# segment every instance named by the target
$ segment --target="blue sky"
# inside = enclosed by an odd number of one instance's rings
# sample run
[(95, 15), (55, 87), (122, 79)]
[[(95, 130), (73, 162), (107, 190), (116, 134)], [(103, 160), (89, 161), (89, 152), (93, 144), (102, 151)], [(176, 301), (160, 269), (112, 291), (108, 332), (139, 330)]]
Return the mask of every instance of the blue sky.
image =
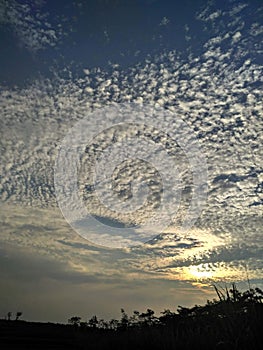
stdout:
[[(247, 272), (254, 285), (262, 286), (262, 207), (263, 203), (262, 104), (262, 62), (263, 8), (260, 1), (161, 1), (156, 0), (134, 1), (83, 1), (70, 2), (0, 0), (0, 33), (1, 43), (0, 66), (1, 142), (0, 214), (1, 228), (0, 271), (2, 279), (0, 317), (11, 311), (23, 310), (26, 319), (64, 321), (75, 313), (85, 318), (96, 313), (100, 317), (118, 317), (121, 306), (130, 311), (149, 307), (159, 312), (166, 308), (202, 303), (215, 296), (210, 283), (237, 282), (246, 288)], [(81, 148), (80, 164), (77, 173), (78, 194), (88, 212), (98, 220), (97, 225), (83, 224), (82, 217), (73, 217), (80, 205), (62, 191), (64, 202), (73, 208), (71, 220), (66, 221), (54, 179), (57, 173), (56, 163), (63, 141), (73, 135), (86, 135), (93, 138), (88, 147), (76, 136), (68, 149)], [(122, 242), (120, 230), (131, 227), (131, 236), (136, 231), (144, 237), (144, 224), (164, 202), (167, 211), (153, 229), (155, 239), (135, 247), (125, 246), (121, 249), (108, 245), (110, 232)], [(112, 167), (113, 192), (108, 199), (108, 191), (94, 192), (94, 162), (99, 159), (105, 170), (96, 175), (106, 175)], [(118, 212), (116, 203), (131, 200), (133, 189), (139, 200), (146, 199), (138, 210)], [(180, 229), (192, 203), (197, 216), (186, 234)], [(63, 163), (61, 189), (70, 188), (69, 163)], [(143, 159), (149, 145), (154, 145), (156, 170)], [(135, 123), (148, 115), (152, 115), (151, 127), (145, 128)], [(169, 223), (160, 233), (158, 228), (172, 212)], [(128, 124), (124, 128), (113, 126), (121, 119)], [(169, 176), (177, 178), (174, 184), (164, 182)], [(167, 152), (167, 158), (160, 156), (158, 147)], [(133, 157), (122, 158), (131, 147)], [(111, 158), (106, 149), (116, 152)], [(123, 144), (134, 137), (135, 143)], [(191, 159), (196, 171), (191, 171)], [(191, 153), (198, 145), (198, 153)], [(137, 153), (140, 160), (133, 160)]]

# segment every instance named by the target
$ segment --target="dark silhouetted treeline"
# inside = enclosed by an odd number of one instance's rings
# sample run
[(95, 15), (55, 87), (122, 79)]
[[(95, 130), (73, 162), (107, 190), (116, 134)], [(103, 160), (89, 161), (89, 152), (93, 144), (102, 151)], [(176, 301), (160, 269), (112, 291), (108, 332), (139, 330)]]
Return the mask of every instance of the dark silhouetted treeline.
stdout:
[(207, 301), (206, 305), (189, 308), (179, 306), (176, 312), (164, 310), (158, 318), (152, 309), (148, 309), (144, 312), (135, 311), (130, 316), (121, 308), (121, 319), (105, 321), (94, 316), (86, 322), (77, 316), (71, 317), (66, 325), (25, 322), (20, 320), (1, 320), (0, 325), (0, 349), (107, 349), (111, 350), (122, 349), (142, 350), (147, 349), (155, 350), (160, 349), (166, 350), (171, 349), (208, 349), (255, 350), (263, 349), (263, 291), (258, 288), (248, 290), (244, 292), (238, 291), (234, 283), (231, 289), (214, 287), (219, 299), (211, 301)]

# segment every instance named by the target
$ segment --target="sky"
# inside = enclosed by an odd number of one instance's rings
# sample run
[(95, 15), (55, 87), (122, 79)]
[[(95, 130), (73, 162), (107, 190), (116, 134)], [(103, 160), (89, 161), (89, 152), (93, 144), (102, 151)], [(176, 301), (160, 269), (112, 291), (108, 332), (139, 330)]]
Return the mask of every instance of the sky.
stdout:
[(238, 1), (234, 0), (214, 1), (123, 0), (57, 1), (34, 0), (28, 1), (0, 0), (0, 126), (0, 220), (1, 224), (0, 245), (0, 318), (11, 312), (22, 311), (26, 320), (65, 322), (73, 315), (80, 315), (85, 320), (95, 314), (104, 319), (119, 317), (121, 307), (127, 311), (153, 309), (157, 314), (165, 309), (201, 304), (216, 297), (212, 284), (223, 285), (236, 282), (240, 288), (248, 289), (248, 278), (252, 286), (262, 287), (263, 247), (263, 155), (262, 80), (263, 4), (260, 0)]

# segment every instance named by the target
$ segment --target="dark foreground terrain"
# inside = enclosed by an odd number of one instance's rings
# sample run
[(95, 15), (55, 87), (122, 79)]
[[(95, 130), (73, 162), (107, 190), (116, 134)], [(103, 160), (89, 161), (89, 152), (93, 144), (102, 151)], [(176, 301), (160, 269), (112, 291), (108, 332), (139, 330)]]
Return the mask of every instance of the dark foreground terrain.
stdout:
[(160, 317), (155, 317), (154, 311), (148, 309), (143, 314), (135, 310), (133, 316), (128, 316), (122, 308), (121, 313), (121, 319), (108, 321), (98, 320), (95, 315), (87, 322), (81, 322), (81, 318), (76, 316), (69, 319), (69, 325), (58, 324), (29, 322), (18, 320), (0, 320), (0, 349), (92, 349), (139, 349), (165, 349), (229, 349), (244, 350), (263, 349), (263, 292), (258, 288), (239, 293), (234, 284), (232, 289), (216, 290), (219, 300), (210, 301), (204, 306), (196, 306), (192, 308), (179, 307), (176, 313), (166, 309)]

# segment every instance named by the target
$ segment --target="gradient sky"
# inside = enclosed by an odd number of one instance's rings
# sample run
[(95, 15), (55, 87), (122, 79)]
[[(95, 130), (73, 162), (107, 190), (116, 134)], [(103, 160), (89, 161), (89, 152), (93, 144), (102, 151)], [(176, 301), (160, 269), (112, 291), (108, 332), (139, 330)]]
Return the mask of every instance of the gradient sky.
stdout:
[[(150, 308), (158, 313), (166, 308), (175, 310), (178, 305), (187, 306), (204, 303), (215, 296), (211, 283), (215, 282), (221, 285), (235, 281), (243, 288), (247, 288), (247, 275), (253, 286), (262, 287), (263, 247), (262, 237), (263, 191), (263, 113), (262, 100), (263, 6), (260, 0), (237, 1), (233, 0), (218, 1), (194, 0), (177, 1), (159, 0), (33, 1), (0, 0), (0, 103), (1, 107), (0, 212), (1, 231), (0, 238), (0, 271), (1, 275), (0, 304), (0, 317), (4, 317), (8, 311), (23, 311), (24, 319), (66, 322), (70, 316), (79, 315), (85, 319), (95, 314), (102, 318), (119, 317), (122, 306), (128, 312)], [(166, 132), (172, 131), (177, 116), (187, 123), (191, 138), (196, 139), (205, 158), (207, 170), (207, 195), (203, 211), (186, 235), (179, 228), (193, 197), (194, 182), (183, 151), (164, 134), (159, 135), (160, 142), (168, 149), (180, 175), (182, 198), (177, 214), (163, 232), (150, 242), (134, 247), (119, 249), (98, 245), (98, 241), (88, 241), (68, 224), (58, 206), (54, 184), (55, 162), (63, 139), (75, 125), (86, 117), (88, 130), (97, 130), (103, 122), (98, 113), (99, 109), (131, 102), (143, 109), (145, 105), (168, 111), (165, 121)], [(146, 164), (126, 161), (124, 168), (116, 169), (116, 194), (124, 201), (130, 193), (126, 185), (135, 179), (146, 183), (150, 190), (146, 205), (134, 213), (119, 213), (101, 205), (91, 185), (92, 162), (97, 152), (102, 152), (114, 141), (110, 130), (98, 136), (89, 149), (83, 149), (82, 164), (78, 173), (79, 193), (90, 213), (105, 225), (105, 230), (90, 228), (90, 232), (105, 238), (108, 227), (114, 233), (128, 226), (142, 225), (160, 203), (162, 192), (161, 178), (155, 170), (148, 177)], [(134, 127), (115, 131), (114, 138), (118, 141), (134, 132)], [(167, 161), (162, 168), (168, 172), (174, 170)], [(146, 129), (137, 129), (146, 137)], [(86, 226), (76, 220), (78, 227)], [(150, 132), (150, 141), (156, 134)]]

